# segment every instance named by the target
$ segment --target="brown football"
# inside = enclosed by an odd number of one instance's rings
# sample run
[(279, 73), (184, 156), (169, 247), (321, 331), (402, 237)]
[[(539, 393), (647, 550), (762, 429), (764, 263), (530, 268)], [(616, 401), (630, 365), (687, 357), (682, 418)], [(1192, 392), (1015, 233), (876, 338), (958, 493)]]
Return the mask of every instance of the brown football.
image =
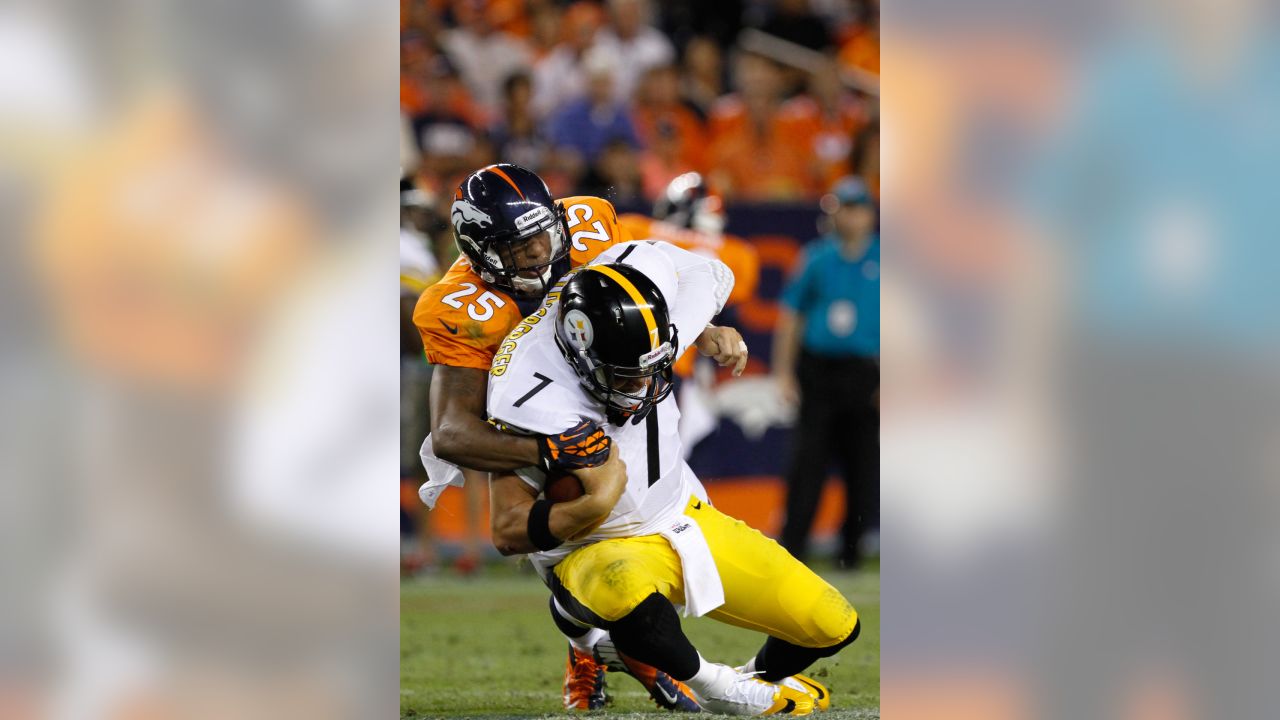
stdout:
[(576, 499), (585, 493), (580, 481), (574, 475), (566, 473), (548, 478), (544, 488), (544, 494), (547, 500), (553, 503), (567, 502)]

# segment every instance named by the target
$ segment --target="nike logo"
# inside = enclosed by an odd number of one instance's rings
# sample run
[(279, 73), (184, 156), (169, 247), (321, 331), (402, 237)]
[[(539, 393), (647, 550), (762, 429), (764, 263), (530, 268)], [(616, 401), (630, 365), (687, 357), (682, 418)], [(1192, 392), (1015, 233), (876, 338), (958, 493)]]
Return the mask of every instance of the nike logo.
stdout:
[(777, 714), (790, 714), (796, 707), (796, 702), (792, 699), (786, 699), (786, 704)]
[(693, 509), (701, 509), (702, 505), (700, 500), (696, 501), (693, 507)]
[(441, 319), (440, 322), (445, 328), (447, 330), (452, 334), (457, 334), (458, 330), (457, 326), (451, 326)]
[(793, 676), (797, 680), (817, 693), (817, 699), (821, 700), (825, 697), (825, 693), (822, 688), (814, 683), (810, 682), (804, 678), (797, 676)]
[(660, 685), (657, 685), (658, 689), (660, 693), (667, 701), (669, 703), (674, 705), (678, 699), (677, 695), (668, 692), (665, 688)]

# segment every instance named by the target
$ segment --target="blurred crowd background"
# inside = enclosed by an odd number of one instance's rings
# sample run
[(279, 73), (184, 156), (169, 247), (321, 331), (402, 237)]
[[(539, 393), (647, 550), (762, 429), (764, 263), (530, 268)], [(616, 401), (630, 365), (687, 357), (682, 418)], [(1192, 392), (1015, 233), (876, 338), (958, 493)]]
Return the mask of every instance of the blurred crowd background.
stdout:
[[(685, 437), (695, 443), (689, 463), (711, 486), (716, 501), (776, 537), (783, 533), (786, 475), (812, 476), (790, 522), (791, 549), (802, 556), (816, 515), (821, 551), (856, 564), (856, 551), (831, 548), (846, 502), (857, 494), (855, 537), (877, 526), (875, 417), (850, 417), (845, 424), (871, 430), (871, 445), (861, 445), (857, 462), (826, 446), (850, 436), (814, 431), (810, 465), (792, 471), (792, 432), (800, 395), (793, 381), (782, 392), (772, 376), (774, 337), (789, 277), (799, 274), (810, 241), (836, 235), (841, 203), (834, 191), (842, 180), (861, 206), (875, 208), (879, 186), (879, 6), (877, 0), (735, 0), (713, 3), (654, 2), (650, 0), (401, 0), (400, 62), (402, 249), (402, 412), (406, 569), (413, 572), (445, 565), (470, 573), (491, 550), (482, 488), (450, 492), (430, 518), (422, 512), (413, 489), (421, 474), (415, 450), (429, 427), (425, 404), (430, 375), (409, 317), (414, 298), (458, 256), (448, 218), (453, 189), (468, 173), (493, 162), (513, 162), (540, 173), (556, 198), (585, 193), (610, 199), (639, 238), (660, 236), (726, 259), (738, 275), (738, 290), (720, 321), (740, 328), (752, 350), (752, 362), (741, 380), (687, 370), (682, 409), (701, 430)], [(878, 355), (878, 292), (860, 298), (841, 333), (870, 331), (876, 342), (858, 350), (872, 359)], [(672, 217), (668, 189), (697, 173), (697, 196)], [(833, 487), (819, 501), (829, 465), (851, 477), (856, 493)], [(781, 375), (795, 377), (795, 363), (789, 356)], [(440, 547), (424, 539), (433, 521)], [(872, 242), (874, 211), (861, 241)], [(847, 368), (827, 368), (832, 379), (848, 375)], [(680, 226), (651, 225), (652, 215)], [(827, 317), (816, 313), (810, 325), (824, 326)]]
[(402, 163), (418, 188), (434, 196), (450, 191), (467, 172), (500, 159), (539, 171), (557, 197), (581, 192), (600, 195), (621, 203), (652, 202), (673, 178), (687, 171), (700, 171), (725, 200), (790, 201), (816, 198), (838, 178), (853, 172), (877, 175), (878, 4), (876, 0), (770, 0), (687, 3), (622, 0), (567, 2), (552, 0), (402, 0), (400, 106), (404, 124)]
[[(7, 717), (386, 717), (395, 712), (398, 625), (396, 449), (398, 358), (391, 244), (398, 208), (390, 193), (418, 142), (397, 106), (407, 11), (361, 0), (197, 1), (12, 0), (0, 7), (0, 215), (5, 263), (0, 263), (1, 476), (0, 715)], [(881, 225), (890, 242), (883, 261), (883, 714), (895, 718), (1273, 718), (1277, 700), (1276, 576), (1277, 294), (1274, 229), (1280, 112), (1275, 10), (1259, 0), (1082, 3), (900, 0), (885, 8), (881, 46), (885, 143)], [(798, 236), (814, 235), (812, 200)], [(425, 17), (445, 32), (448, 7)], [(751, 39), (744, 2), (738, 46)], [(678, 63), (689, 46), (672, 35)]]

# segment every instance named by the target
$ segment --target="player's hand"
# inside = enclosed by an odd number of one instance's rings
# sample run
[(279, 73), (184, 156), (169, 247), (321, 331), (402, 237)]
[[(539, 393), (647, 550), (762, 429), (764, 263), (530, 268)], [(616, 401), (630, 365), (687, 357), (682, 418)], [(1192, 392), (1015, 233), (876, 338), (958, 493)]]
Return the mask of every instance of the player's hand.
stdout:
[(627, 479), (626, 465), (618, 454), (616, 447), (611, 447), (606, 462), (597, 467), (582, 469), (574, 473), (583, 486), (584, 494), (578, 501), (578, 508), (583, 514), (584, 525), (581, 531), (572, 535), (569, 539), (579, 539), (586, 536), (606, 520), (625, 490)]
[(580, 416), (578, 424), (560, 433), (544, 436), (539, 439), (539, 451), (542, 469), (547, 472), (570, 472), (581, 469), (597, 467), (604, 464), (608, 459), (612, 441), (598, 424), (588, 418)]
[(748, 348), (740, 333), (734, 328), (709, 325), (695, 340), (695, 346), (701, 354), (713, 358), (721, 367), (733, 366), (732, 374), (736, 377), (741, 375), (746, 366), (748, 358)]

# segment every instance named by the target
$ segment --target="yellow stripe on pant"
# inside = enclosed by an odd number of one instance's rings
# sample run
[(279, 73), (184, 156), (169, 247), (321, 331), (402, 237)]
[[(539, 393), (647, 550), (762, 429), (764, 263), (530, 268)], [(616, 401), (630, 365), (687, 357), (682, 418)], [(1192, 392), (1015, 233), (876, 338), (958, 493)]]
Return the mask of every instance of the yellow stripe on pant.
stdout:
[[(857, 623), (857, 613), (840, 592), (766, 536), (693, 497), (684, 512), (698, 522), (706, 538), (724, 588), (725, 604), (707, 615), (717, 620), (767, 634), (803, 647), (830, 647), (846, 639)], [(658, 535), (602, 540), (574, 551), (553, 568), (560, 585), (578, 603), (608, 622), (624, 617), (654, 591), (676, 604), (684, 603), (684, 587), (680, 559), (668, 542)]]

